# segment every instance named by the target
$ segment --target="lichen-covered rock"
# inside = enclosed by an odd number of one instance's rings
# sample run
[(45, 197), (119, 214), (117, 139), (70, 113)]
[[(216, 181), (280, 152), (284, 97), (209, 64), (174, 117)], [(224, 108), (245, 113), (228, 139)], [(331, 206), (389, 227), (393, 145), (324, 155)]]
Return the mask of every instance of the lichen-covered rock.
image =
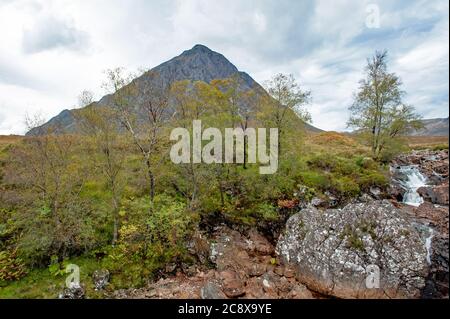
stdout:
[(413, 298), (420, 297), (420, 293), (424, 286), (427, 273), (427, 250), (419, 234), (406, 216), (387, 200), (350, 204), (342, 209), (332, 209), (320, 211), (310, 206), (288, 220), (285, 232), (278, 242), (276, 250), (283, 261), (296, 267), (300, 281), (313, 290), (323, 294), (344, 298)]
[(70, 286), (65, 288), (58, 296), (59, 299), (84, 299), (85, 297), (85, 290), (81, 285), (77, 284), (71, 284)]

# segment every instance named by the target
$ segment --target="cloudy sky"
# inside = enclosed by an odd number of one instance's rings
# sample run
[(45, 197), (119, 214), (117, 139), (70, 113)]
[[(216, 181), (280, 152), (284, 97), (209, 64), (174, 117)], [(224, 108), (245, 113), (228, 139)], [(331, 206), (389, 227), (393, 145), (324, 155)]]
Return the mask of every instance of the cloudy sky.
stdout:
[(104, 94), (101, 87), (105, 69), (121, 66), (131, 71), (155, 66), (200, 43), (223, 54), (241, 70), (248, 73), (260, 83), (279, 72), (294, 74), (301, 84), (312, 91), (313, 101), (309, 107), (315, 126), (329, 130), (344, 130), (353, 93), (357, 88), (367, 58), (377, 49), (387, 49), (390, 55), (389, 68), (403, 79), (407, 102), (415, 106), (420, 114), (426, 118), (448, 116), (449, 93), (449, 9), (447, 0), (362, 1), (358, 0), (324, 1), (237, 1), (181, 0), (177, 1), (155, 0), (0, 0), (0, 134), (21, 134), (25, 133), (24, 116), (39, 113), (48, 119), (65, 109), (76, 107), (78, 94), (85, 89), (93, 91), (97, 100)]

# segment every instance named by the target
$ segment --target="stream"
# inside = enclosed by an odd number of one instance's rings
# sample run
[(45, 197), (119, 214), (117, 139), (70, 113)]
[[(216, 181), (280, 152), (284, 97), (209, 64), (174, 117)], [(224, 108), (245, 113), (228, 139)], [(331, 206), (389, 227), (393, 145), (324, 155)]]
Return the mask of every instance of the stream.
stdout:
[[(393, 173), (393, 181), (399, 184), (404, 189), (403, 200), (404, 204), (416, 207), (420, 206), (424, 201), (424, 200), (417, 191), (421, 187), (427, 186), (427, 178), (420, 171), (416, 165), (407, 165), (405, 166), (401, 166), (391, 167), (391, 173)], [(431, 251), (432, 240), (434, 236), (434, 230), (427, 225), (421, 224), (416, 224), (416, 227), (419, 231), (424, 239), (425, 243), (424, 243), (427, 253), (427, 261), (431, 266), (431, 259), (432, 249)]]

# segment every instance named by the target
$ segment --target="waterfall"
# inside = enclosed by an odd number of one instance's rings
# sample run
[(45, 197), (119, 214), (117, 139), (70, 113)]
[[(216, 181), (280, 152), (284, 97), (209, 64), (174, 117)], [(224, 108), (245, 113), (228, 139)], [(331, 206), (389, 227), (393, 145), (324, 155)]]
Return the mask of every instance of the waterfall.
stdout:
[(403, 203), (414, 206), (418, 206), (423, 202), (423, 198), (416, 191), (421, 187), (426, 186), (426, 178), (419, 170), (416, 166), (410, 165), (412, 166), (400, 166), (394, 169), (399, 178), (398, 182), (405, 190), (403, 197)]

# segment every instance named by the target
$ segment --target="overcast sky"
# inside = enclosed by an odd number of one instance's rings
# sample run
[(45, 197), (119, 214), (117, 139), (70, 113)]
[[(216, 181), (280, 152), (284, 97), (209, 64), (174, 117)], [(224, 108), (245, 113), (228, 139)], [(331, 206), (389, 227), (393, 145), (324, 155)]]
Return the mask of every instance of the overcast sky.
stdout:
[[(78, 94), (84, 89), (93, 91), (97, 100), (104, 95), (101, 86), (105, 69), (121, 66), (133, 71), (139, 68), (151, 68), (175, 56), (199, 43), (223, 54), (241, 70), (247, 72), (260, 83), (279, 72), (294, 74), (302, 86), (312, 91), (313, 100), (309, 108), (315, 126), (328, 130), (345, 130), (353, 92), (357, 89), (367, 59), (376, 49), (389, 51), (389, 69), (402, 77), (407, 102), (414, 105), (424, 118), (448, 117), (449, 91), (449, 15), (448, 0), (424, 1), (365, 1), (296, 1), (236, 1), (182, 0), (178, 1), (134, 0), (0, 0), (0, 134), (23, 134), (25, 130), (23, 121), (25, 114), (41, 113), (47, 120), (64, 109), (76, 107)], [(370, 4), (377, 4), (380, 16), (378, 28), (376, 21), (376, 9)]]

